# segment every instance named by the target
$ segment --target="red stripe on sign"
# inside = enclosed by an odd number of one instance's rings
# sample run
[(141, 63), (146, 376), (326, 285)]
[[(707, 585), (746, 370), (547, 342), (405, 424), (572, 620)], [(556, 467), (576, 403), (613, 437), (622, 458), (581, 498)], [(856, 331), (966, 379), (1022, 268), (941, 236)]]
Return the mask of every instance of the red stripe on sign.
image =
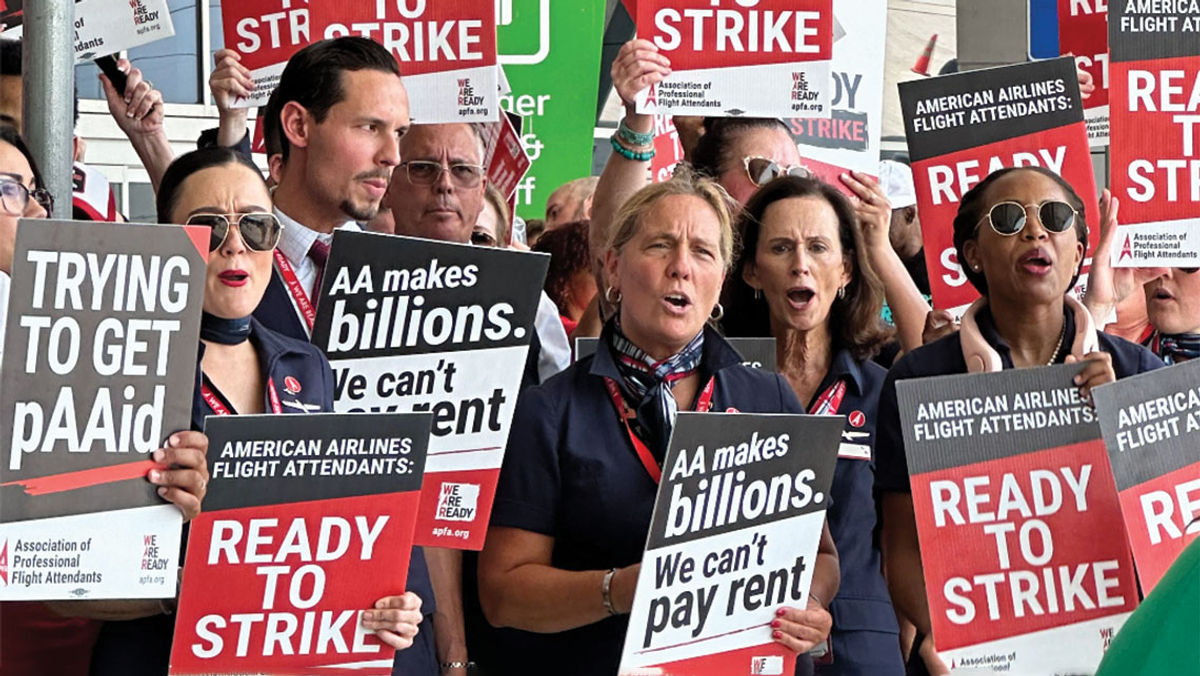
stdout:
[(703, 638), (671, 645), (663, 646), (637, 651), (636, 654), (647, 654), (701, 643), (719, 638), (737, 634), (756, 629), (761, 629), (770, 626), (770, 621), (746, 627)]
[(145, 477), (150, 470), (158, 466), (154, 461), (142, 460), (135, 462), (21, 480), (4, 483), (0, 486), (22, 486), (28, 495), (37, 496), (67, 491), (126, 480)]

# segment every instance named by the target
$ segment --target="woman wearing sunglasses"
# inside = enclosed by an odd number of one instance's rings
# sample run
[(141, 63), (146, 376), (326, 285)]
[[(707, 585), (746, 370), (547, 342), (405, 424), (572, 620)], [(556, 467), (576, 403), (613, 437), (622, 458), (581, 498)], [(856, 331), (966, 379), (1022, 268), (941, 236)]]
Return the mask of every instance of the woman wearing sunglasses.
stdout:
[(1086, 398), (1096, 386), (1163, 365), (1144, 347), (1097, 331), (1088, 310), (1068, 294), (1078, 276), (1088, 242), (1084, 204), (1072, 187), (1056, 174), (1040, 167), (999, 169), (964, 195), (953, 225), (956, 250), (968, 279), (982, 295), (964, 314), (961, 331), (919, 348), (898, 360), (884, 382), (879, 409), (876, 486), (882, 497), (882, 542), (889, 586), (896, 609), (914, 623), (924, 640), (914, 646), (932, 674), (949, 672), (937, 656), (930, 626), (908, 471), (896, 396), (896, 382), (902, 379), (1079, 362), (1086, 364), (1073, 383)]
[[(215, 146), (179, 156), (165, 171), (157, 196), (158, 221), (211, 227), (209, 260), (202, 316), (198, 368), (192, 414), (192, 428), (202, 430), (205, 418), (211, 415), (320, 412), (332, 410), (332, 377), (328, 361), (316, 347), (262, 327), (251, 315), (264, 293), (272, 270), (273, 252), (283, 227), (272, 213), (271, 198), (259, 170), (238, 152)], [(124, 616), (101, 618), (120, 621), (106, 621), (93, 651), (91, 675), (166, 674), (174, 622), (173, 602), (164, 602), (151, 616), (134, 619)], [(421, 618), (417, 596), (409, 594), (382, 598), (363, 617), (363, 625), (392, 647), (404, 648), (411, 644)]]

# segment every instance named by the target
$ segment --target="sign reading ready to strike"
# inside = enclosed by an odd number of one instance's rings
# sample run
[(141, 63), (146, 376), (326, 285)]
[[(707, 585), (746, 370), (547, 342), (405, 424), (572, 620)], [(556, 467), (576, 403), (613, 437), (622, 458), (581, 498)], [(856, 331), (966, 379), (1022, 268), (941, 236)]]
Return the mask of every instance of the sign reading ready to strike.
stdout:
[(172, 433), (189, 428), (208, 245), (208, 228), (22, 220), (18, 229), (0, 382), (0, 519), (0, 600), (36, 599), (166, 598), (174, 595), (181, 521), (180, 511), (160, 498), (145, 476), (156, 465), (149, 457)]
[(1111, 82), (1111, 175), (1113, 194), (1121, 200), (1120, 221), (1112, 251), (1112, 264), (1117, 267), (1194, 267), (1200, 265), (1200, 6), (1195, 2), (1113, 3), (1108, 6)]
[(1107, 0), (1058, 0), (1058, 25), (1060, 53), (1064, 55), (1074, 55), (1077, 67), (1091, 74), (1095, 89), (1084, 103), (1089, 142), (1092, 148), (1102, 148), (1109, 144), (1109, 85), (1107, 9)]
[(411, 119), (415, 123), (461, 122), (492, 122), (498, 119), (498, 84), (494, 3), (490, 0), (460, 0), (433, 2), (429, 0), (379, 0), (344, 3), (327, 0), (301, 3), (296, 0), (247, 0), (222, 7), (226, 44), (242, 56), (242, 64), (249, 68), (255, 83), (253, 96), (237, 104), (244, 107), (265, 104), (292, 54), (317, 40), (353, 35), (369, 38), (383, 45), (398, 61), (409, 98)]
[(362, 626), (361, 615), (380, 598), (403, 594), (423, 473), (430, 420), (429, 414), (352, 415), (318, 414), (312, 415), (209, 416), (204, 427), (210, 441), (208, 460), (212, 479), (202, 513), (192, 523), (171, 657), (171, 674), (251, 673), (288, 674), (342, 673), (390, 675), (394, 651)]
[[(963, 195), (997, 169), (1016, 166), (1041, 166), (1063, 177), (1085, 201), (1097, 194), (1074, 62), (1068, 57), (900, 83), (900, 94), (922, 226), (930, 285), (936, 309), (962, 309), (979, 296), (964, 274), (953, 244), (953, 222)], [(1098, 211), (1088, 205), (1089, 252), (1098, 241)]]
[(1095, 399), (1124, 514), (1128, 538), (1132, 548), (1143, 593), (1148, 594), (1190, 541), (1200, 532), (1200, 372), (1200, 360), (1192, 360), (1183, 364), (1122, 380), (1096, 389)]
[(1094, 672), (1109, 642), (1139, 602), (1129, 547), (1119, 531), (1122, 514), (1095, 412), (1071, 382), (1082, 366), (1072, 365), (898, 381), (897, 390), (932, 628), (942, 659), (953, 668), (970, 669), (970, 673), (998, 673), (1034, 676)]
[(651, 41), (671, 60), (672, 73), (660, 83), (641, 92), (636, 96), (639, 113), (718, 116), (786, 117), (830, 117), (830, 69), (833, 34), (832, 0), (640, 0), (637, 4), (638, 37)]

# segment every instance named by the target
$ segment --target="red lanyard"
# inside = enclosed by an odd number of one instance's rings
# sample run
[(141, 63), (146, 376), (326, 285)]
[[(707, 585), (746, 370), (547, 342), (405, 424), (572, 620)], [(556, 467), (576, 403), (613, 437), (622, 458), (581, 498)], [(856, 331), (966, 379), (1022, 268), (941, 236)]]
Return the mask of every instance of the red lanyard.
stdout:
[[(210, 408), (217, 415), (231, 415), (232, 413), (211, 388), (207, 382), (202, 382), (201, 389), (201, 395)], [(282, 412), (280, 400), (274, 385), (273, 378), (268, 378), (267, 389), (273, 414), (281, 414)]]
[[(616, 382), (610, 378), (605, 378), (605, 383), (618, 416), (625, 426), (629, 437), (641, 463), (656, 484), (661, 482), (661, 469), (653, 455), (642, 440), (634, 433), (629, 423), (629, 419), (637, 417), (635, 413), (626, 405)], [(709, 380), (697, 398), (695, 410), (699, 412), (708, 412), (711, 408), (711, 402), (715, 384), (715, 377)]]
[(277, 247), (274, 251), (274, 258), (288, 290), (300, 312), (307, 326), (309, 332), (311, 332), (315, 321), (315, 309), (303, 287), (300, 283), (293, 267), (282, 252)]
[(836, 415), (840, 407), (846, 391), (846, 384), (844, 380), (839, 380), (823, 392), (814, 404), (811, 414), (816, 415)]

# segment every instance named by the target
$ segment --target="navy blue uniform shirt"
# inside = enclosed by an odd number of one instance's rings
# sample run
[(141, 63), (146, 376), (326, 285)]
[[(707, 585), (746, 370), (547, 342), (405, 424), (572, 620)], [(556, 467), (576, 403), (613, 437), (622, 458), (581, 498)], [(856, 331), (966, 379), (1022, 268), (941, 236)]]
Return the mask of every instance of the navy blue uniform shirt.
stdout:
[[(419, 546), (413, 546), (411, 554), (406, 584), (407, 589), (421, 598), (424, 619), (413, 645), (408, 649), (397, 652), (393, 672), (399, 676), (439, 676), (440, 668), (434, 648), (434, 636), (432, 616), (436, 609), (435, 600), (423, 551)], [(254, 313), (254, 318), (264, 326), (283, 335), (310, 345), (307, 331), (296, 311), (293, 301), (277, 269), (273, 267), (272, 275), (262, 300)]]
[[(596, 354), (580, 361), (540, 386), (525, 390), (518, 401), (491, 518), (491, 525), (518, 528), (554, 538), (551, 566), (566, 570), (601, 570), (632, 565), (642, 558), (658, 486), (643, 467), (614, 408), (603, 378), (621, 379), (604, 335)], [(617, 672), (628, 618), (618, 615), (584, 627), (551, 635), (507, 629), (496, 632), (505, 648), (489, 668), (489, 676), (509, 674), (535, 675), (611, 676)], [(741, 357), (716, 332), (706, 327), (700, 372), (702, 384), (714, 376), (713, 410), (770, 413), (803, 413), (803, 409), (786, 381), (779, 375), (741, 366)]]
[[(880, 398), (878, 435), (876, 445), (877, 463), (876, 490), (882, 492), (911, 493), (908, 470), (896, 395), (895, 382), (903, 379), (967, 373), (958, 332), (919, 348), (903, 356), (888, 373)], [(1118, 337), (1099, 332), (1099, 349), (1111, 355), (1114, 373), (1118, 379), (1162, 367), (1162, 362), (1147, 349)], [(996, 330), (990, 313), (985, 307), (976, 318), (981, 335), (998, 353), (1005, 369), (1013, 368), (1010, 348)], [(1075, 336), (1074, 313), (1068, 309), (1065, 313), (1066, 336)], [(1071, 341), (1065, 341), (1056, 362), (1060, 362)]]
[(898, 627), (887, 587), (881, 572), (881, 555), (874, 536), (877, 514), (873, 492), (875, 466), (871, 448), (875, 438), (878, 402), (887, 371), (873, 361), (857, 361), (847, 349), (836, 352), (828, 372), (815, 393), (815, 398), (839, 381), (846, 382), (845, 395), (836, 413), (848, 416), (831, 489), (832, 503), (827, 514), (830, 530), (838, 551), (841, 576), (839, 591), (834, 599), (821, 599), (829, 605), (833, 620), (831, 636), (832, 664), (817, 665), (816, 673), (825, 676), (894, 676), (905, 672), (899, 649)]

